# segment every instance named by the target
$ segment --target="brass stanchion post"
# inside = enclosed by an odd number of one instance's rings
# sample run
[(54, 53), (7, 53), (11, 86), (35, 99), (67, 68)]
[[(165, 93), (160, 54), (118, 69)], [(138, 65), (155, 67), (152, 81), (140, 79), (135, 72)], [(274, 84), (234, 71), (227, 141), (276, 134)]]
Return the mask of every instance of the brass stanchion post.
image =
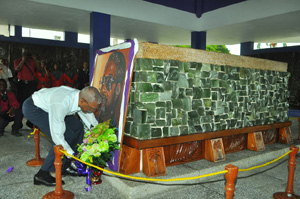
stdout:
[(35, 132), (34, 136), (35, 144), (35, 158), (28, 161), (26, 163), (27, 166), (41, 166), (43, 163), (45, 159), (40, 157), (40, 153), (39, 140), (39, 136), (40, 130), (36, 128), (35, 128), (34, 132)]
[(235, 183), (234, 183), (237, 177), (238, 171), (238, 167), (235, 166), (231, 164), (225, 166), (225, 170), (228, 170), (228, 173), (225, 174), (226, 181), (225, 190), (226, 199), (233, 199), (233, 197), (235, 189)]
[(285, 192), (278, 192), (273, 194), (273, 198), (276, 199), (300, 199), (300, 196), (295, 195), (293, 189), (294, 173), (296, 165), (296, 155), (299, 150), (299, 148), (291, 145), (290, 150), (292, 150), (292, 152), (288, 155), (290, 156), (289, 161), (289, 169), (288, 178), (287, 187)]
[(74, 193), (62, 189), (62, 177), (61, 173), (62, 161), (61, 156), (64, 154), (59, 150), (63, 150), (63, 147), (60, 145), (56, 145), (55, 147), (54, 145), (55, 158), (55, 162), (54, 162), (56, 173), (56, 184), (55, 191), (50, 192), (43, 196), (43, 199), (70, 199), (74, 198)]

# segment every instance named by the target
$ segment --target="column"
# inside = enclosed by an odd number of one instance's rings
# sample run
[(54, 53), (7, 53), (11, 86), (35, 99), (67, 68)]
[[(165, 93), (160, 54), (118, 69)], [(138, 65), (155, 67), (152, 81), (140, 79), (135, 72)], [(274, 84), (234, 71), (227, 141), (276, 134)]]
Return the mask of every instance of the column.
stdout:
[(206, 32), (202, 31), (203, 32), (200, 32), (195, 31), (191, 33), (191, 47), (195, 49), (207, 50), (206, 49)]

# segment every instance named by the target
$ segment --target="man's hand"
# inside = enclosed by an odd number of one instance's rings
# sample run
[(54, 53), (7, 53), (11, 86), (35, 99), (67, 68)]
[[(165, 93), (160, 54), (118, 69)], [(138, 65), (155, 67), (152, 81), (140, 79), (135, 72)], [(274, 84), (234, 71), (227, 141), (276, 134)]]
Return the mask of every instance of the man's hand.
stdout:
[(14, 117), (15, 115), (15, 108), (13, 107), (11, 107), (7, 113), (9, 116), (10, 117)]

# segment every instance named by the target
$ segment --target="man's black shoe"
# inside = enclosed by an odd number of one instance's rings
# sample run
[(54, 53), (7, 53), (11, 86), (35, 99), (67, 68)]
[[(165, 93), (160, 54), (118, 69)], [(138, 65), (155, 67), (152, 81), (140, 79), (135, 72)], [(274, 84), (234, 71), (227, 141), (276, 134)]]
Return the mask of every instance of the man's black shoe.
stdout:
[(23, 135), (17, 131), (12, 131), (11, 134), (18, 137)]
[(78, 172), (76, 171), (78, 170), (74, 170), (71, 166), (67, 168), (62, 172), (62, 176), (68, 176), (66, 175), (75, 176), (79, 176)]
[[(50, 175), (45, 175), (41, 177), (38, 177), (36, 174), (34, 177), (34, 185), (39, 185), (52, 186), (56, 186), (56, 179), (49, 174)], [(66, 184), (64, 183), (66, 182), (62, 181), (62, 185)]]

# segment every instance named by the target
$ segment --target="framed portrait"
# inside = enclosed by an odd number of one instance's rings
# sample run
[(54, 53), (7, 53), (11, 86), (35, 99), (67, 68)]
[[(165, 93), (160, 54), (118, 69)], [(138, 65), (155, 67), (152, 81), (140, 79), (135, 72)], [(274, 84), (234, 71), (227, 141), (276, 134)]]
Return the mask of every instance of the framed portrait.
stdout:
[[(117, 134), (118, 140), (121, 144), (124, 130), (123, 128), (125, 123), (126, 116), (126, 112), (130, 91), (131, 82), (133, 67), (134, 58), (138, 50), (138, 44), (137, 40), (131, 40), (117, 45), (101, 49), (97, 51), (95, 56), (94, 63), (94, 70), (92, 70), (92, 78), (91, 85), (97, 88), (100, 92), (101, 98), (101, 102), (97, 119), (100, 123), (111, 119), (111, 123), (119, 129)], [(119, 151), (115, 151), (114, 155), (112, 160), (108, 162), (109, 168), (114, 171), (118, 171), (119, 167)]]

